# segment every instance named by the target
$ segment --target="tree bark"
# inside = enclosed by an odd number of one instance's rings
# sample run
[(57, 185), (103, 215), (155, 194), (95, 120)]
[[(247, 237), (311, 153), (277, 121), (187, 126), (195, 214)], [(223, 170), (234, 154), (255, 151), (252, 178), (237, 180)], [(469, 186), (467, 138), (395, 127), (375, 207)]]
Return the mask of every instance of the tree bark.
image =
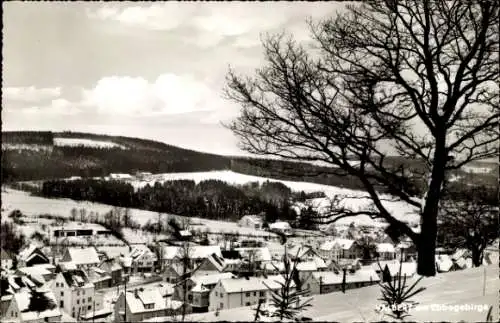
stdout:
[(444, 135), (442, 135), (443, 140), (437, 140), (436, 150), (434, 156), (434, 163), (431, 175), (431, 179), (428, 190), (425, 203), (421, 217), (421, 232), (418, 237), (417, 248), (417, 274), (424, 276), (435, 276), (436, 272), (435, 258), (435, 254), (437, 235), (437, 217), (442, 186), (445, 177), (446, 153)]

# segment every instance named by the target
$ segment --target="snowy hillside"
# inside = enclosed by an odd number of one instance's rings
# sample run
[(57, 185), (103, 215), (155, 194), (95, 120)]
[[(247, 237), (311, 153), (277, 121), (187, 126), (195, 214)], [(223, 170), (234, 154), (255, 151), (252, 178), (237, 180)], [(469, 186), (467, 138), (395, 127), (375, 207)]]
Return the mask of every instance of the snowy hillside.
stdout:
[[(270, 178), (242, 174), (226, 170), (228, 171), (195, 172), (189, 173), (170, 173), (154, 175), (150, 181), (141, 181), (137, 180), (129, 181), (136, 188), (142, 187), (148, 184), (152, 185), (156, 182), (185, 179), (197, 182), (210, 179), (220, 180), (230, 184), (241, 185), (250, 182), (257, 182), (262, 183), (266, 181), (281, 182), (293, 191), (315, 192), (322, 191), (329, 197), (340, 196), (345, 197), (342, 201), (340, 205), (355, 211), (365, 210), (370, 206), (371, 202), (366, 192), (332, 186), (307, 182), (279, 180)], [(410, 222), (418, 222), (418, 210), (414, 207), (405, 202), (399, 201), (382, 201), (383, 205), (386, 206), (390, 213), (398, 219)], [(317, 199), (312, 202), (322, 210), (326, 212), (329, 201), (327, 199)], [(358, 223), (369, 224), (374, 224), (374, 221), (367, 216), (358, 216), (354, 221)], [(339, 221), (339, 224), (352, 222), (355, 218), (344, 218)], [(392, 197), (383, 193), (380, 198), (390, 200)]]
[(54, 142), (54, 146), (72, 146), (70, 147), (80, 146), (98, 148), (117, 148), (126, 149), (126, 147), (115, 143), (110, 141), (103, 141), (90, 139), (80, 138), (59, 138), (55, 137), (53, 140)]

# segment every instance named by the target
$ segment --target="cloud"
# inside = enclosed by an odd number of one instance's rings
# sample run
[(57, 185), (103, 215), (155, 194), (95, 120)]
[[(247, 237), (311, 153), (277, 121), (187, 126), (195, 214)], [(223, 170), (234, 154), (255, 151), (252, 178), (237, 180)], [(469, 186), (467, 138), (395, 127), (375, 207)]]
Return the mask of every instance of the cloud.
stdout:
[(178, 75), (169, 73), (160, 75), (154, 82), (149, 82), (145, 79), (140, 77), (122, 77), (118, 76), (106, 77), (99, 80), (93, 89), (84, 91), (83, 105), (96, 107), (98, 112), (104, 114), (135, 115), (168, 115), (211, 110), (217, 108), (218, 103), (223, 103), (217, 92), (212, 90), (205, 84), (187, 75)]
[(28, 87), (8, 87), (2, 88), (2, 100), (28, 102), (26, 103), (43, 101), (52, 99), (57, 98), (61, 95), (61, 87), (47, 88), (37, 88), (33, 86)]
[(237, 47), (250, 47), (260, 44), (260, 35), (264, 32), (273, 32), (292, 27), (297, 32), (301, 33), (306, 27), (305, 18), (309, 16), (313, 18), (320, 18), (329, 14), (342, 4), (335, 3), (293, 3), (252, 3), (232, 2), (218, 3), (214, 2), (208, 3), (189, 3), (168, 2), (139, 6), (119, 7), (107, 5), (97, 9), (88, 11), (87, 16), (92, 19), (119, 22), (126, 25), (154, 30), (186, 32), (186, 36), (183, 40), (203, 48), (214, 46), (228, 37), (238, 37), (235, 39)]

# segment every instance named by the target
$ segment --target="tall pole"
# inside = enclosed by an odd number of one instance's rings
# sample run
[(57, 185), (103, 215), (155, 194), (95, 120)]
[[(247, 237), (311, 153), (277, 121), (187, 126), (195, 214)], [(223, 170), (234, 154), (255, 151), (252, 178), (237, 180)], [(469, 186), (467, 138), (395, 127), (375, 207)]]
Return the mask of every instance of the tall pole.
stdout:
[(92, 321), (95, 322), (95, 289), (94, 287), (93, 300), (93, 307), (92, 305), (93, 310), (93, 314)]
[(125, 300), (124, 309), (124, 322), (127, 322), (127, 315), (126, 311), (127, 307), (127, 299), (126, 301), (127, 295), (127, 288), (126, 290), (127, 279), (125, 279), (124, 286), (124, 302)]

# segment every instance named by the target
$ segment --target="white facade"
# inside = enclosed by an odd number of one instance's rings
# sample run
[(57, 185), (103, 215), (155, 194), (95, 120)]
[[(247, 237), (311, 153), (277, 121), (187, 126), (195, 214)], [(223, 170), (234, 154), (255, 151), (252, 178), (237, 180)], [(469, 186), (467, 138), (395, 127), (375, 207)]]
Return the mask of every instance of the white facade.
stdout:
[[(210, 293), (209, 300), (209, 311), (213, 311), (241, 307), (249, 306), (258, 304), (259, 300), (267, 302), (271, 299), (271, 293), (269, 289), (276, 290), (282, 286), (276, 282), (284, 278), (281, 276), (270, 276), (266, 279), (261, 277), (237, 278), (233, 278), (223, 279), (218, 282)], [(292, 285), (292, 290), (295, 288)]]
[(263, 222), (261, 218), (255, 215), (245, 215), (238, 221), (238, 225), (244, 227), (246, 227), (256, 229), (262, 229), (263, 225)]
[(76, 319), (81, 315), (86, 315), (94, 310), (94, 304), (96, 311), (103, 303), (94, 302), (95, 290), (93, 283), (84, 283), (81, 287), (69, 286), (62, 273), (58, 273), (50, 286), (53, 291), (57, 301), (57, 306), (64, 309), (64, 311)]

